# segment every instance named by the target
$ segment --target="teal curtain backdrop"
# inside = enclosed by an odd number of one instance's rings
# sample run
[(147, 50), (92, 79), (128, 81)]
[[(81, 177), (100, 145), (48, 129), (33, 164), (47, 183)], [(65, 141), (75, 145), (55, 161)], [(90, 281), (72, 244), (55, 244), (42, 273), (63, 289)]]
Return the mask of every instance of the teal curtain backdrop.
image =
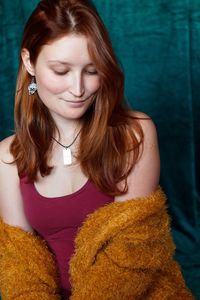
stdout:
[[(187, 284), (196, 296), (200, 300), (200, 188), (200, 95), (200, 0), (96, 0), (94, 2), (108, 28), (115, 49), (126, 76), (126, 95), (129, 102), (134, 109), (146, 112), (152, 117), (157, 126), (160, 147), (162, 168), (161, 173), (161, 183), (168, 196), (170, 214), (172, 218), (172, 231), (177, 248), (176, 253), (176, 259), (180, 262)], [(14, 89), (18, 64), (19, 48), (21, 37), (22, 29), (27, 18), (32, 10), (38, 2), (37, 0), (0, 0), (0, 56), (0, 140), (13, 133), (13, 111)]]

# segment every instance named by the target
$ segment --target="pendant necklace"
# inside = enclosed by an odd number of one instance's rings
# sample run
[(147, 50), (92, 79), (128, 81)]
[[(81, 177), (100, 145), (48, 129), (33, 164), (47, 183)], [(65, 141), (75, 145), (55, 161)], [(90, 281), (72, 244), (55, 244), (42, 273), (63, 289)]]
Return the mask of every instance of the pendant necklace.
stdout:
[(63, 147), (63, 161), (64, 165), (71, 165), (72, 163), (72, 153), (70, 147), (74, 144), (78, 137), (81, 131), (81, 128), (80, 130), (75, 137), (71, 144), (67, 145), (64, 145), (57, 140), (53, 137), (52, 138), (56, 143)]

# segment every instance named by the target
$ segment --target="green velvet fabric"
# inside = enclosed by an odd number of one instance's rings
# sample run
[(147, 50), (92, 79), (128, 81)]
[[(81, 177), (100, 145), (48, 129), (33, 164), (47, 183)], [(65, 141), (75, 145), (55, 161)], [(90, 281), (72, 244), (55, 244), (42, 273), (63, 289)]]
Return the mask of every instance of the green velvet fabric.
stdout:
[[(95, 0), (94, 2), (108, 28), (115, 49), (126, 76), (126, 95), (129, 102), (134, 109), (143, 111), (150, 115), (157, 126), (161, 157), (161, 184), (167, 194), (169, 203), (169, 209), (172, 219), (172, 227), (174, 239), (177, 247), (176, 256), (181, 265), (187, 284), (191, 289), (198, 299), (200, 299), (200, 211), (200, 128), (199, 124), (200, 114), (200, 48), (200, 0), (107, 0), (103, 1)], [(0, 139), (12, 133), (13, 125), (13, 110), (14, 88), (17, 69), (19, 43), (23, 25), (29, 14), (38, 1), (34, 0), (18, 0), (12, 1), (0, 0), (0, 47), (1, 51), (0, 78), (1, 95), (0, 102)]]

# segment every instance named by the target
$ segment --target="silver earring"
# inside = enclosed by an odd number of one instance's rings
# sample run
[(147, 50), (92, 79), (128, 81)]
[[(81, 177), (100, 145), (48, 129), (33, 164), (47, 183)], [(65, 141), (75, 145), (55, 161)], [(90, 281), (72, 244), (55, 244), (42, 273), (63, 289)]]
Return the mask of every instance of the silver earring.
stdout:
[(33, 76), (31, 82), (28, 86), (29, 95), (33, 95), (37, 90), (37, 85)]

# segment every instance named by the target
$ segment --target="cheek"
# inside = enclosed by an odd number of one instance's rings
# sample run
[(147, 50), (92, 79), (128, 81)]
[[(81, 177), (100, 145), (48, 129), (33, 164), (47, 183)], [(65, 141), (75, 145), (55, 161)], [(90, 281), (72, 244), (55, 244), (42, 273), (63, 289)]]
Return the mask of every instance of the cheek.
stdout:
[(58, 94), (64, 91), (65, 87), (65, 83), (63, 79), (61, 78), (57, 79), (59, 78), (52, 77), (50, 74), (38, 74), (38, 77), (36, 73), (36, 80), (38, 88), (38, 92), (48, 92), (52, 94)]
[(88, 81), (87, 85), (87, 89), (91, 91), (92, 92), (93, 92), (97, 91), (100, 86), (100, 79), (98, 78), (96, 78), (90, 81)]

